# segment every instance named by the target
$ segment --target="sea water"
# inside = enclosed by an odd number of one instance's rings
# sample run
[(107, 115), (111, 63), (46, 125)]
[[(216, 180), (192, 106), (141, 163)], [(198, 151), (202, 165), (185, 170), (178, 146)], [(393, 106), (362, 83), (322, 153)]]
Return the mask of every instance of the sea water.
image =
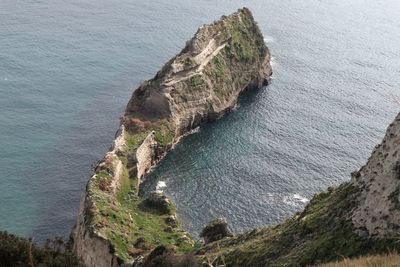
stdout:
[(76, 219), (80, 197), (84, 190), (93, 163), (102, 157), (111, 144), (125, 106), (134, 90), (143, 80), (151, 78), (166, 61), (180, 51), (201, 24), (208, 23), (243, 6), (251, 8), (273, 56), (273, 80), (269, 86), (243, 95), (236, 110), (217, 122), (201, 127), (199, 131), (183, 139), (148, 177), (143, 191), (162, 190), (173, 200), (185, 228), (197, 236), (202, 226), (213, 217), (225, 217), (235, 232), (242, 232), (254, 227), (276, 224), (302, 208), (313, 194), (349, 179), (351, 171), (358, 169), (367, 159), (372, 149), (382, 138), (386, 128), (399, 110), (400, 76), (400, 2), (393, 0), (378, 1), (366, 0), (344, 1), (312, 0), (186, 1), (89, 0), (85, 1), (1, 0), (0, 7), (0, 229), (24, 236), (33, 236), (40, 241), (56, 235), (67, 237)]

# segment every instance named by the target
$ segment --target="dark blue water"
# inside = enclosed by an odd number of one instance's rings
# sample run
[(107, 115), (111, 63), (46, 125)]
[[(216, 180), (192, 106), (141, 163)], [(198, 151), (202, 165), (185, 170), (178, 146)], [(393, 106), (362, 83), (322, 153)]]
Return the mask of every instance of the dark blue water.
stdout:
[(164, 62), (178, 52), (201, 24), (209, 22), (242, 6), (250, 6), (273, 54), (274, 79), (269, 87), (243, 96), (237, 110), (218, 122), (209, 125), (182, 141), (153, 172), (146, 187), (152, 188), (165, 182), (164, 190), (177, 204), (179, 215), (188, 229), (196, 233), (205, 222), (214, 217), (226, 217), (237, 233), (256, 226), (276, 223), (302, 207), (312, 194), (349, 178), (349, 173), (361, 166), (399, 109), (400, 87), (400, 20), (400, 2), (393, 0), (381, 1), (357, 0), (349, 2), (344, 0), (278, 1), (255, 0), (251, 1), (103, 1), (29, 1), (1, 0), (0, 8), (0, 229), (27, 236), (34, 235), (37, 240), (56, 235), (67, 236), (75, 220), (81, 194), (87, 181), (92, 163), (101, 157), (110, 145), (120, 117), (133, 90), (142, 80), (151, 78)]

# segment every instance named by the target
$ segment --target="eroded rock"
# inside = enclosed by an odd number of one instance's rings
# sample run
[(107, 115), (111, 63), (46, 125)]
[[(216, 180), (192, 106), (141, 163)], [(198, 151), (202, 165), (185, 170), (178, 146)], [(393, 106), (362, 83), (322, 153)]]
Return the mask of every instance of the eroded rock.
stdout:
[(226, 237), (230, 237), (234, 235), (232, 233), (229, 229), (226, 219), (219, 218), (213, 220), (204, 227), (200, 235), (200, 236), (204, 238), (205, 245), (206, 244), (219, 240), (220, 240)]
[(174, 212), (174, 208), (170, 200), (166, 197), (164, 193), (156, 191), (154, 191), (150, 193), (149, 194), (143, 202), (142, 208), (152, 210), (161, 214), (173, 214)]

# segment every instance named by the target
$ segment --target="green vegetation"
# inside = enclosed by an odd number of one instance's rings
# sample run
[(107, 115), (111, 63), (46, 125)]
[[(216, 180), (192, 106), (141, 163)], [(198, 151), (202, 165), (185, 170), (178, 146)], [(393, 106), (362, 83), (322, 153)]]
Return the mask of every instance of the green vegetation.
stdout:
[(189, 88), (199, 88), (206, 85), (202, 76), (203, 75), (197, 74), (192, 76), (185, 81)]
[(144, 258), (143, 267), (162, 267), (160, 266), (167, 267), (198, 267), (202, 266), (198, 261), (198, 259), (192, 254), (187, 254), (181, 255), (177, 254), (174, 248), (170, 246), (159, 246), (152, 251), (149, 255)]
[(165, 146), (171, 143), (173, 140), (175, 136), (175, 133), (167, 128), (163, 128), (155, 130), (155, 139), (159, 145)]
[(175, 137), (175, 133), (172, 129), (169, 122), (164, 120), (155, 122), (143, 122), (138, 119), (135, 119), (135, 124), (137, 129), (133, 131), (126, 131), (126, 135), (125, 140), (126, 140), (127, 150), (126, 154), (132, 154), (143, 142), (150, 132), (155, 131), (155, 139), (160, 145), (165, 146), (171, 143)]
[(396, 239), (379, 239), (356, 234), (354, 227), (348, 217), (349, 212), (357, 205), (357, 198), (359, 190), (351, 184), (345, 184), (336, 189), (330, 189), (326, 192), (316, 195), (302, 212), (297, 214), (283, 223), (277, 226), (254, 231), (232, 238), (213, 243), (197, 252), (201, 254), (206, 253), (206, 255), (223, 257), (228, 266), (308, 266), (340, 259), (344, 257), (351, 257), (373, 253), (380, 253), (400, 250), (400, 245)]
[(229, 24), (229, 32), (232, 38), (231, 54), (239, 61), (250, 61), (260, 57), (260, 58), (264, 58), (262, 54), (266, 52), (262, 49), (264, 47), (263, 42), (264, 42), (257, 26), (250, 16), (241, 16), (241, 20), (234, 19), (230, 19)]
[(170, 201), (166, 199), (166, 197), (162, 194), (156, 192), (152, 192), (141, 204), (140, 208), (145, 211), (162, 215), (172, 215), (176, 212), (175, 208)]
[(387, 255), (382, 255), (366, 256), (355, 259), (344, 259), (334, 263), (331, 263), (320, 265), (320, 267), (392, 267), (399, 266), (400, 261), (400, 257), (398, 254), (394, 253), (390, 253)]
[(186, 57), (183, 59), (183, 63), (186, 67), (190, 67), (193, 63), (191, 58), (190, 57)]
[[(115, 255), (123, 260), (125, 260), (147, 252), (159, 245), (164, 244), (168, 244), (176, 246), (180, 252), (188, 252), (192, 250), (192, 245), (190, 239), (183, 237), (186, 234), (178, 228), (170, 232), (164, 231), (168, 226), (166, 220), (170, 213), (174, 211), (172, 204), (168, 207), (171, 212), (165, 213), (159, 213), (143, 207), (149, 207), (142, 198), (137, 195), (137, 178), (129, 179), (128, 171), (125, 167), (124, 173), (120, 181), (120, 188), (116, 193), (116, 197), (104, 191), (97, 187), (96, 179), (92, 179), (91, 190), (91, 198), (96, 204), (92, 211), (92, 223), (97, 231), (108, 238), (113, 246), (115, 251)], [(144, 240), (144, 245), (137, 249), (133, 244), (140, 238)]]
[[(214, 93), (222, 103), (228, 96), (230, 91), (230, 86), (246, 87), (251, 82), (257, 79), (256, 75), (251, 68), (260, 60), (264, 58), (267, 52), (265, 48), (264, 42), (257, 26), (252, 19), (251, 14), (244, 14), (249, 11), (243, 11), (239, 20), (236, 16), (227, 18), (226, 25), (227, 30), (225, 34), (224, 38), (231, 38), (231, 41), (212, 60), (206, 67), (205, 72), (210, 79)], [(231, 71), (235, 70), (243, 75), (232, 76)], [(247, 68), (242, 68), (244, 64)]]
[(206, 72), (209, 77), (210, 77), (213, 84), (213, 90), (216, 96), (218, 97), (221, 102), (225, 100), (226, 96), (226, 91), (225, 93), (224, 87), (229, 85), (230, 81), (227, 80), (228, 75), (226, 76), (225, 77), (227, 70), (226, 69), (226, 65), (231, 63), (227, 63), (228, 60), (225, 59), (223, 55), (220, 54), (213, 58), (213, 59), (207, 68)]
[[(142, 123), (147, 127), (139, 131), (127, 131), (125, 136), (127, 148), (125, 152), (118, 156), (123, 164), (123, 171), (119, 181), (118, 189), (114, 192), (110, 187), (115, 175), (112, 171), (112, 166), (108, 166), (108, 163), (101, 164), (94, 177), (90, 180), (88, 190), (90, 198), (93, 203), (90, 210), (90, 224), (94, 226), (95, 232), (108, 238), (113, 246), (115, 255), (122, 260), (127, 260), (137, 256), (149, 253), (152, 249), (162, 244), (176, 246), (179, 252), (188, 252), (192, 250), (192, 242), (190, 236), (187, 236), (186, 232), (182, 231), (179, 225), (173, 228), (169, 226), (167, 218), (176, 211), (171, 202), (164, 208), (161, 213), (159, 209), (155, 209), (149, 201), (138, 196), (138, 183), (135, 154), (137, 149), (148, 135), (151, 131), (155, 131), (155, 138), (160, 146), (165, 146), (173, 141), (175, 134), (169, 128), (167, 122), (160, 122), (158, 123)], [(140, 125), (141, 121), (135, 121), (136, 125)]]
[(212, 60), (212, 67), (210, 72), (210, 76), (214, 79), (212, 80), (217, 80), (217, 81), (222, 78), (225, 73), (225, 65), (224, 60), (221, 55), (216, 55)]
[(149, 131), (137, 132), (135, 132), (135, 133), (127, 131), (126, 134), (125, 140), (128, 148), (128, 153), (134, 151), (140, 146), (151, 130), (147, 130)]
[(49, 266), (58, 267), (84, 267), (70, 250), (69, 245), (59, 238), (52, 240), (47, 240), (43, 247), (39, 247), (30, 240), (0, 231), (0, 266), (4, 266), (21, 267), (30, 266), (45, 267)]

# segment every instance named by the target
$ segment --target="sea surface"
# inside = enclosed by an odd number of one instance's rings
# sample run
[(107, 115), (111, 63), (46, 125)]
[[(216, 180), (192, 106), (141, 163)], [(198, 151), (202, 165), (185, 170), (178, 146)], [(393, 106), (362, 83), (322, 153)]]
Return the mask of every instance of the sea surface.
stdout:
[(111, 144), (125, 106), (134, 90), (143, 80), (151, 78), (164, 63), (182, 49), (201, 24), (208, 23), (243, 6), (251, 8), (272, 52), (273, 80), (269, 86), (242, 96), (237, 109), (223, 119), (203, 127), (183, 140), (148, 177), (144, 190), (163, 190), (174, 202), (185, 227), (197, 237), (202, 226), (213, 217), (225, 217), (235, 232), (239, 233), (254, 227), (278, 223), (302, 208), (315, 193), (348, 180), (352, 171), (361, 167), (374, 147), (382, 138), (386, 128), (400, 109), (400, 0), (307, 0), (247, 0), (193, 1), (175, 0), (163, 1), (111, 0), (0, 0), (0, 228), (22, 236), (33, 236), (38, 242), (55, 235), (67, 237), (76, 219), (80, 199), (94, 162), (102, 157)]

